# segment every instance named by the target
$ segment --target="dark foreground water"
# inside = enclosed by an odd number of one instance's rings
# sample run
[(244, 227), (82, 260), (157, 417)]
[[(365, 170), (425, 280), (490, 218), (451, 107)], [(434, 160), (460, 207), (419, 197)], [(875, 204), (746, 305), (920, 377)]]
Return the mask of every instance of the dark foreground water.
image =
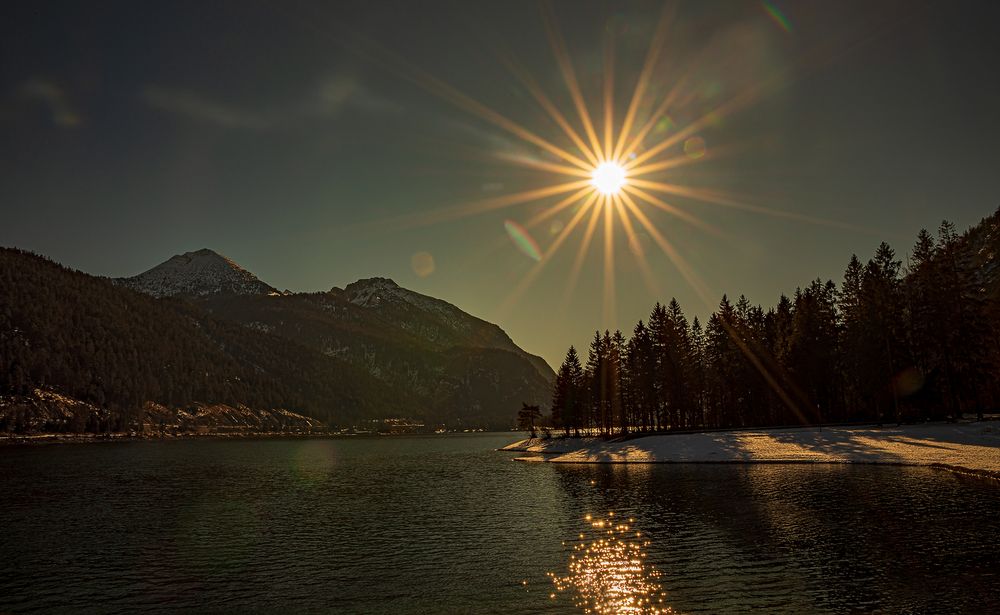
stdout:
[(211, 612), (484, 613), (577, 612), (585, 607), (634, 614), (666, 606), (678, 612), (1000, 613), (1000, 484), (937, 471), (891, 467), (773, 465), (573, 466), (514, 462), (511, 455), (492, 450), (513, 440), (507, 435), (339, 440), (181, 441), (0, 448), (0, 612), (122, 612), (172, 610)]

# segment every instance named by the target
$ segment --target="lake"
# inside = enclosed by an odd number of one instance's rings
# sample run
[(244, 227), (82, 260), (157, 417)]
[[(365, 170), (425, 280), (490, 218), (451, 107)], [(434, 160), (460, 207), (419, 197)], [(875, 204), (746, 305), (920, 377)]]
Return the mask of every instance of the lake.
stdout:
[(210, 612), (467, 613), (575, 613), (587, 608), (636, 614), (667, 608), (679, 613), (759, 611), (771, 613), (926, 612), (1000, 612), (1000, 483), (928, 469), (869, 466), (743, 465), (576, 466), (517, 462), (495, 449), (518, 438), (515, 434), (287, 440), (185, 440), (0, 448), (0, 612), (121, 612), (173, 610)]

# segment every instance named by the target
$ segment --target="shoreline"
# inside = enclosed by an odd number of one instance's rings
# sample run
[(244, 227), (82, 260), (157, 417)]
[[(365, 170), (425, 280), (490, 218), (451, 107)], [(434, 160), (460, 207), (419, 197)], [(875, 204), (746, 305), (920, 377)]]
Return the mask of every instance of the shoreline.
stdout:
[(34, 446), (64, 444), (87, 444), (129, 442), (173, 441), (201, 439), (264, 439), (330, 437), (355, 437), (345, 434), (324, 433), (268, 432), (236, 433), (205, 433), (188, 432), (179, 434), (151, 435), (124, 433), (98, 434), (73, 434), (51, 433), (24, 435), (0, 435), (0, 446)]
[(524, 439), (499, 449), (510, 452), (534, 453), (534, 457), (521, 457), (516, 460), (574, 464), (842, 464), (932, 467), (961, 474), (1000, 479), (1000, 420), (965, 423), (938, 423), (884, 427), (813, 427), (719, 431), (638, 436), (622, 440), (606, 440), (595, 437), (561, 437)]
[(377, 439), (421, 436), (476, 435), (487, 433), (505, 433), (496, 432), (398, 433), (400, 434), (317, 432), (258, 432), (236, 433), (205, 433), (185, 432), (185, 433), (161, 435), (149, 435), (122, 433), (102, 434), (66, 434), (54, 433), (23, 435), (0, 435), (0, 447), (36, 446), (70, 444), (90, 444), (136, 442), (160, 442), (190, 440), (242, 440), (317, 439)]

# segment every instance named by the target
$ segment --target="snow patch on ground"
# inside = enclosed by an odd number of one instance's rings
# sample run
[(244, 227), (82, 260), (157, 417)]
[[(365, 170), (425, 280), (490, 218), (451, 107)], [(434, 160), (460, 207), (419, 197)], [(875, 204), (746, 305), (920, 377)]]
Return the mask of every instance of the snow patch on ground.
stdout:
[(1000, 476), (1000, 421), (954, 424), (933, 424), (878, 428), (818, 428), (717, 432), (648, 436), (616, 441), (586, 438), (527, 439), (507, 446), (503, 450), (553, 454), (547, 461), (557, 463), (858, 463), (933, 466), (944, 466)]

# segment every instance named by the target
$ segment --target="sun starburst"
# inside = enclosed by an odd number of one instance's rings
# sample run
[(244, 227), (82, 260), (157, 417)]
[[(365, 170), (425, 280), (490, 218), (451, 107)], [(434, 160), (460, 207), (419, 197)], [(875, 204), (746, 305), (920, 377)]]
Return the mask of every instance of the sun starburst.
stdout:
[(606, 196), (618, 195), (627, 183), (626, 172), (624, 168), (618, 163), (614, 161), (608, 161), (601, 163), (593, 169), (591, 183), (596, 190)]
[[(684, 166), (704, 163), (733, 148), (708, 147), (703, 132), (755, 101), (774, 80), (755, 82), (701, 113), (692, 112), (691, 101), (698, 99), (696, 66), (683, 67), (673, 83), (663, 83), (661, 65), (672, 20), (672, 4), (666, 4), (657, 23), (623, 115), (615, 115), (615, 45), (610, 33), (604, 41), (600, 103), (589, 105), (576, 73), (572, 57), (557, 25), (551, 5), (545, 3), (542, 10), (545, 31), (571, 106), (563, 110), (524, 66), (509, 56), (502, 57), (503, 63), (569, 142), (548, 138), (417, 67), (404, 58), (366, 41), (358, 42), (358, 53), (390, 68), (417, 85), (529, 146), (534, 152), (490, 151), (490, 159), (538, 174), (543, 184), (526, 190), (397, 218), (396, 223), (428, 224), (556, 199), (553, 203), (522, 221), (509, 218), (504, 224), (510, 240), (534, 262), (498, 309), (502, 312), (514, 305), (577, 230), (582, 235), (566, 284), (566, 304), (572, 294), (599, 225), (603, 225), (603, 321), (609, 325), (615, 324), (615, 235), (622, 235), (650, 293), (660, 297), (659, 276), (654, 274), (639, 233), (661, 251), (707, 306), (713, 301), (707, 285), (648, 213), (660, 212), (707, 233), (718, 235), (719, 231), (684, 208), (693, 201), (755, 213), (825, 225), (844, 226), (837, 223), (762, 206), (715, 188), (678, 184), (672, 173)], [(547, 220), (553, 220), (547, 247), (534, 240), (531, 232)], [(567, 213), (570, 217), (564, 224), (558, 217)], [(592, 107), (601, 109), (600, 116), (591, 112)], [(678, 117), (691, 117), (680, 123)], [(683, 205), (669, 199), (682, 199)]]

